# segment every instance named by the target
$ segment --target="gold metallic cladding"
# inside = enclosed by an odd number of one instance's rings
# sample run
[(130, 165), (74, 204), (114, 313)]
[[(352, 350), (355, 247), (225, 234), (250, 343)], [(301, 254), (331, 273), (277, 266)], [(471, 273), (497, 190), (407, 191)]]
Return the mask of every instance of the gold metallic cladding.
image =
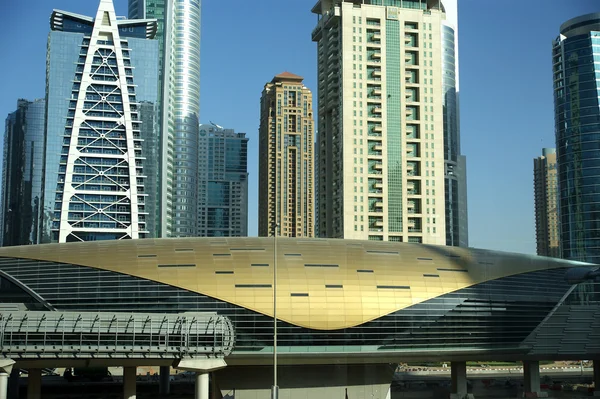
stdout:
[[(320, 330), (330, 330), (353, 327), (429, 299), (483, 282), (520, 273), (581, 265), (580, 263), (555, 259), (483, 250), (401, 243), (324, 239), (293, 239), (279, 238), (278, 243), (278, 273), (277, 290), (278, 318), (294, 325)], [(235, 288), (236, 284), (272, 284), (273, 239), (267, 238), (230, 238), (217, 240), (209, 238), (177, 238), (110, 241), (40, 245), (0, 248), (0, 257), (14, 257), (67, 263), (127, 274), (199, 293), (267, 315), (272, 316), (272, 288)], [(158, 268), (159, 264), (197, 264), (196, 268)], [(377, 289), (377, 285), (388, 286), (409, 286), (411, 289)], [(305, 267), (305, 264), (334, 264), (340, 267)], [(447, 271), (439, 269), (468, 269), (468, 273)], [(397, 251), (399, 255), (371, 252), (367, 251)], [(291, 296), (291, 293), (309, 293), (308, 297)], [(358, 273), (358, 269), (370, 269), (374, 273)], [(423, 274), (437, 274), (440, 278), (427, 278)], [(234, 274), (215, 274), (224, 270), (234, 271)], [(344, 288), (326, 288), (326, 285), (342, 285)], [(154, 253), (156, 257), (137, 257)], [(253, 264), (268, 264), (262, 267), (250, 266)], [(285, 256), (285, 254), (301, 254), (301, 256)], [(416, 258), (432, 258), (425, 262)], [(214, 254), (229, 254), (229, 256), (214, 256)]]

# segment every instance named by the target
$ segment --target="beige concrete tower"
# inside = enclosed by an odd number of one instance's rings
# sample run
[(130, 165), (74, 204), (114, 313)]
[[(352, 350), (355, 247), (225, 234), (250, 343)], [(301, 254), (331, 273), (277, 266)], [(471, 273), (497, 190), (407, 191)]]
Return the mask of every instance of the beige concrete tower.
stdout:
[(423, 243), (446, 245), (444, 129), (444, 104), (442, 23), (445, 19), (444, 6), (438, 1), (320, 0), (312, 9), (319, 17), (311, 38), (317, 43), (318, 61), (318, 139), (317, 143), (318, 177), (317, 231), (320, 237)]
[(287, 72), (274, 76), (272, 81), (265, 85), (261, 99), (261, 115), (259, 135), (259, 236), (272, 236), (276, 224), (278, 224), (278, 235), (288, 237), (314, 237), (314, 231), (313, 135), (314, 123), (312, 109), (312, 92), (302, 84), (303, 78)]
[(560, 250), (558, 208), (558, 189), (557, 174), (556, 151), (554, 148), (544, 148), (540, 157), (534, 159), (534, 185), (536, 228), (536, 234), (537, 254), (541, 256), (560, 257)]

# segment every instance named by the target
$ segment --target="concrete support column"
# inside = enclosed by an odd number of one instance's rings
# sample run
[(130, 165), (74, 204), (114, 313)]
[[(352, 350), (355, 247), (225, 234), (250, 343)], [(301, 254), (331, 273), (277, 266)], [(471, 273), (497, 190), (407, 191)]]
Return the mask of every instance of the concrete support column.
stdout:
[(209, 373), (196, 372), (195, 381), (195, 399), (209, 399)]
[(524, 397), (547, 397), (547, 393), (542, 393), (540, 386), (540, 376), (539, 361), (523, 361), (524, 383)]
[(1, 371), (0, 372), (0, 399), (7, 399), (8, 384), (8, 380), (9, 374), (5, 372)]
[(593, 362), (593, 378), (595, 387), (594, 394), (595, 397), (600, 397), (600, 359), (595, 359)]
[(41, 369), (36, 368), (28, 369), (28, 378), (27, 395), (27, 399), (41, 399)]
[(12, 372), (15, 361), (7, 358), (8, 359), (0, 359), (0, 399), (7, 399), (8, 383), (9, 376)]
[(168, 395), (170, 392), (170, 366), (160, 366), (159, 373), (159, 393), (162, 395)]
[(451, 392), (450, 399), (464, 399), (467, 395), (467, 389), (466, 366), (466, 362), (460, 362), (453, 361), (451, 364)]
[(20, 381), (20, 370), (17, 368), (13, 368), (9, 378), (8, 385), (8, 399), (19, 399)]
[(131, 367), (132, 366), (123, 367), (123, 385), (124, 399), (136, 399), (136, 387), (137, 369), (135, 366)]

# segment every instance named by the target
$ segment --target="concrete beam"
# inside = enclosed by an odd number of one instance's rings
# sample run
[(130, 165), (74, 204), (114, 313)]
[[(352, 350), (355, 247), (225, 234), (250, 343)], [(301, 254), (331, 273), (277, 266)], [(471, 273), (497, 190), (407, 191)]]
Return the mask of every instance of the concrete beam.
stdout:
[(15, 361), (11, 359), (6, 358), (2, 358), (1, 360), (0, 358), (0, 372), (10, 374), (12, 371)]
[(198, 358), (194, 359), (183, 359), (179, 361), (175, 364), (174, 368), (186, 371), (191, 371), (201, 373), (206, 373), (218, 370), (226, 367), (227, 363), (223, 359), (219, 358)]
[(136, 399), (136, 388), (137, 368), (135, 367), (128, 366), (123, 368), (123, 390), (124, 396), (123, 394), (124, 399)]
[(108, 358), (104, 359), (96, 358), (92, 359), (88, 358), (56, 359), (19, 359), (15, 367), (25, 369), (34, 368), (38, 368), (42, 369), (47, 368), (89, 367), (123, 367), (128, 366), (143, 367), (172, 366), (177, 359), (173, 358), (166, 359), (154, 358)]
[(28, 370), (28, 377), (27, 382), (28, 380), (27, 393), (27, 399), (41, 399), (41, 388), (42, 376), (41, 369), (37, 368), (32, 368)]

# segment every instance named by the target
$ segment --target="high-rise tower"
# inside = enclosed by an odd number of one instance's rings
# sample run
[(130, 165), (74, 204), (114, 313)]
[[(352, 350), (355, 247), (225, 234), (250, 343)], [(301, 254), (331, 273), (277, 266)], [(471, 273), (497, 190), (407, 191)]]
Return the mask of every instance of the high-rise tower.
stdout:
[(537, 255), (555, 257), (560, 257), (558, 206), (558, 192), (557, 173), (556, 152), (554, 148), (544, 148), (541, 156), (534, 159), (534, 190), (536, 229)]
[(51, 31), (48, 43), (46, 110), (46, 169), (45, 212), (52, 203), (51, 241), (65, 242), (76, 241), (143, 238), (148, 235), (146, 223), (146, 176), (144, 168), (144, 137), (155, 135), (154, 125), (142, 125), (140, 118), (140, 104), (154, 104), (157, 97), (157, 67), (151, 62), (158, 57), (157, 41), (151, 40), (156, 32), (156, 20), (122, 20), (116, 18), (112, 0), (101, 0), (96, 17), (92, 18), (57, 10), (51, 16)]
[(554, 42), (552, 52), (554, 83), (555, 125), (558, 172), (558, 184), (560, 188), (559, 211), (560, 219), (561, 249), (563, 258), (600, 264), (600, 161), (598, 155), (600, 147), (600, 81), (596, 79), (600, 72), (600, 66), (597, 62), (600, 58), (600, 12), (574, 18), (561, 25), (560, 34)]
[(466, 181), (464, 170), (464, 158), (460, 154), (458, 119), (457, 47), (454, 23), (447, 21), (444, 6), (441, 1), (397, 0), (365, 0), (361, 2), (341, 0), (320, 0), (312, 9), (320, 18), (311, 36), (317, 44), (319, 97), (318, 124), (318, 204), (319, 236), (326, 237), (397, 241), (438, 244), (466, 245)]
[(462, 155), (460, 141), (459, 94), (458, 47), (458, 19), (457, 0), (444, 0), (443, 5), (446, 17), (441, 26), (442, 54), (442, 90), (444, 145), (444, 159), (445, 163), (444, 174), (446, 230), (446, 245), (468, 247), (467, 181), (466, 176), (466, 157)]
[(247, 155), (248, 139), (244, 133), (237, 133), (232, 129), (225, 129), (219, 126), (211, 124), (204, 124), (199, 126), (199, 155), (205, 159), (200, 160), (198, 204), (198, 232), (199, 236), (218, 237), (247, 237), (248, 221), (248, 186)]
[(157, 20), (158, 29), (156, 37), (159, 42), (159, 65), (161, 100), (160, 108), (161, 144), (160, 178), (159, 182), (161, 189), (160, 233), (161, 237), (182, 236), (194, 236), (198, 234), (197, 228), (198, 156), (198, 133), (200, 106), (200, 46), (201, 0), (129, 0), (129, 18), (153, 18)]
[(32, 101), (20, 99), (17, 104), (17, 110), (6, 117), (3, 151), (2, 188), (2, 200), (0, 209), (1, 231), (0, 245), (4, 246), (37, 244), (41, 243), (43, 176), (45, 103), (43, 99)]
[(303, 78), (285, 71), (274, 77), (272, 81), (265, 85), (261, 99), (261, 115), (259, 133), (259, 180), (261, 184), (259, 188), (259, 236), (272, 236), (276, 223), (278, 227), (278, 235), (289, 237), (314, 237), (314, 229), (313, 134), (314, 124), (312, 110), (312, 93), (303, 83)]

